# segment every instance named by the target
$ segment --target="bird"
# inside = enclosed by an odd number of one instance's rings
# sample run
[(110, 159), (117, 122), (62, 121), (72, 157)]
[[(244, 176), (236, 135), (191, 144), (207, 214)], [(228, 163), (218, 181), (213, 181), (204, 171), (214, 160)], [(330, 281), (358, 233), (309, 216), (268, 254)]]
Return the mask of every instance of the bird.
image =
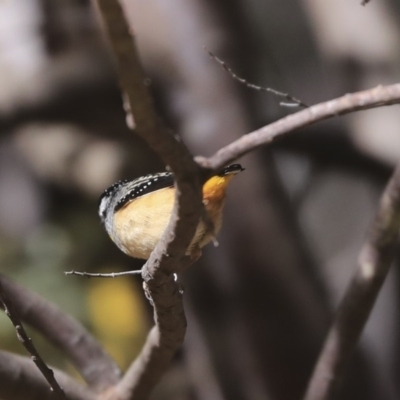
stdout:
[[(175, 195), (174, 176), (172, 172), (161, 172), (140, 177), (133, 180), (121, 180), (113, 184), (103, 192), (99, 200), (99, 207), (98, 212), (108, 234), (117, 247), (130, 257), (147, 260), (159, 241), (169, 222), (173, 208)], [(222, 214), (226, 196), (226, 189), (233, 176), (245, 170), (240, 164), (234, 164), (223, 168), (220, 172), (210, 177), (202, 186), (202, 196), (204, 207), (208, 215), (208, 221), (200, 220), (192, 240), (186, 252), (195, 261), (201, 254), (201, 249), (208, 243), (214, 240), (221, 227), (222, 221)]]

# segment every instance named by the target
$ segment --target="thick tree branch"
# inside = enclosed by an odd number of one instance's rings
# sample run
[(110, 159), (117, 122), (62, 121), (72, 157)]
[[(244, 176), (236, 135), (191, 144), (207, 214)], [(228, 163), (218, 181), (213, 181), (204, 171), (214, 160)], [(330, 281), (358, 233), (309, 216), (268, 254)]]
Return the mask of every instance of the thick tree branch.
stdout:
[(151, 97), (145, 84), (146, 80), (130, 30), (125, 18), (121, 4), (116, 0), (98, 0), (99, 10), (109, 37), (111, 46), (117, 62), (117, 71), (121, 86), (126, 95), (134, 118), (136, 131), (172, 170), (176, 180), (176, 200), (169, 226), (142, 271), (146, 293), (154, 307), (156, 325), (149, 334), (144, 348), (116, 389), (120, 399), (142, 399), (146, 398), (167, 367), (174, 353), (182, 344), (186, 329), (186, 321), (179, 287), (173, 278), (172, 273), (181, 270), (186, 262), (184, 256), (194, 234), (202, 213), (202, 201), (199, 168), (192, 156), (177, 135), (172, 135), (164, 129), (155, 111)]
[(395, 84), (388, 86), (379, 86), (373, 89), (367, 90), (345, 95), (336, 99), (321, 103), (285, 117), (244, 136), (216, 152), (212, 157), (208, 158), (198, 157), (197, 159), (201, 166), (213, 170), (218, 170), (223, 166), (258, 147), (272, 142), (275, 138), (311, 124), (329, 118), (334, 117), (356, 111), (363, 110), (400, 103), (400, 84)]
[(12, 299), (13, 304), (21, 319), (40, 332), (52, 343), (64, 352), (82, 375), (88, 384), (99, 390), (106, 388), (117, 383), (120, 376), (120, 371), (114, 362), (104, 351), (98, 342), (74, 319), (65, 313), (60, 309), (40, 296), (21, 286), (11, 281), (0, 274), (0, 280), (8, 297)]
[(338, 312), (324, 345), (305, 396), (305, 400), (326, 400), (333, 399), (339, 384), (343, 377), (344, 371), (368, 319), (394, 258), (396, 247), (398, 243), (400, 227), (400, 164), (393, 175), (382, 196), (378, 212), (368, 237), (359, 256), (357, 269), (353, 278), (339, 307)]
[[(5, 352), (0, 350), (0, 395), (2, 400), (56, 400), (55, 394), (50, 390), (48, 385), (30, 359)], [(67, 400), (96, 400), (96, 395), (75, 380), (60, 371), (54, 370), (56, 380), (64, 389)]]

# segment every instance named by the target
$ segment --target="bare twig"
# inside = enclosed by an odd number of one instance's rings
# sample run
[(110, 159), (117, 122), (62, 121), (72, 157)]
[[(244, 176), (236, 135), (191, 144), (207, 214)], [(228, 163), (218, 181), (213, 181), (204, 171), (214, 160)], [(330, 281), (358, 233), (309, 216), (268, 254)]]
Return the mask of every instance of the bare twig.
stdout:
[(53, 370), (49, 368), (40, 355), (33, 343), (31, 338), (27, 334), (17, 313), (12, 304), (12, 303), (6, 294), (0, 280), (0, 302), (2, 305), (6, 314), (10, 319), (16, 330), (17, 337), (30, 355), (32, 360), (40, 371), (50, 386), (51, 390), (56, 394), (56, 398), (61, 399), (66, 399), (65, 394), (55, 378)]
[(305, 396), (305, 400), (328, 400), (333, 399), (348, 363), (374, 305), (394, 258), (396, 247), (398, 242), (400, 227), (400, 164), (393, 175), (382, 196), (378, 212), (368, 237), (359, 256), (357, 269), (353, 278), (339, 307), (338, 312), (324, 345)]
[(145, 83), (145, 78), (131, 34), (120, 3), (116, 0), (97, 0), (102, 18), (110, 40), (111, 46), (117, 61), (117, 71), (121, 86), (127, 96), (130, 108), (133, 114), (137, 132), (173, 171), (176, 181), (176, 199), (170, 222), (162, 238), (142, 270), (145, 289), (154, 307), (156, 325), (150, 332), (142, 351), (115, 389), (120, 399), (145, 399), (166, 369), (175, 352), (182, 344), (186, 329), (186, 323), (179, 285), (171, 275), (181, 269), (186, 250), (192, 239), (201, 216), (202, 202), (199, 168), (191, 155), (178, 136), (172, 135), (164, 129), (154, 109), (152, 100)]
[[(2, 400), (55, 400), (55, 393), (49, 390), (48, 383), (44, 381), (41, 374), (28, 358), (9, 353), (4, 351), (0, 351), (0, 395)], [(64, 389), (67, 400), (93, 400), (98, 399), (97, 395), (87, 388), (61, 371), (54, 369), (55, 378), (61, 384)]]
[(102, 390), (117, 383), (120, 377), (120, 370), (112, 359), (108, 356), (100, 345), (83, 326), (56, 306), (40, 296), (0, 275), (0, 280), (8, 296), (13, 299), (13, 305), (22, 320), (43, 334), (47, 339), (64, 352), (89, 384), (97, 390)]
[(65, 271), (64, 274), (67, 275), (72, 275), (81, 276), (89, 278), (114, 278), (123, 276), (134, 275), (140, 275), (142, 274), (142, 270), (136, 270), (119, 272), (105, 273), (93, 273), (83, 272), (72, 270), (70, 271)]
[(255, 90), (260, 91), (267, 92), (279, 97), (285, 98), (287, 102), (281, 102), (280, 105), (286, 107), (300, 107), (305, 108), (310, 107), (300, 100), (286, 93), (268, 87), (264, 87), (251, 83), (245, 79), (239, 76), (228, 66), (226, 62), (221, 59), (214, 54), (205, 47), (204, 48), (213, 60), (220, 64), (223, 69), (234, 79), (249, 88)]
[(373, 89), (368, 90), (345, 95), (336, 99), (317, 104), (299, 112), (287, 116), (242, 137), (216, 152), (213, 156), (209, 158), (197, 157), (196, 159), (203, 168), (214, 170), (218, 170), (227, 164), (258, 147), (269, 143), (279, 136), (289, 133), (319, 121), (356, 111), (391, 105), (400, 103), (400, 83), (387, 86), (379, 86)]

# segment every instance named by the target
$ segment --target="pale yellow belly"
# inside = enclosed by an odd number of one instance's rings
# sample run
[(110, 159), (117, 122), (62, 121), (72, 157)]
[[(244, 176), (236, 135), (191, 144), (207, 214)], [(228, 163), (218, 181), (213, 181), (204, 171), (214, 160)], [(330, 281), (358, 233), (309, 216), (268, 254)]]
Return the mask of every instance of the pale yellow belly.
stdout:
[[(141, 197), (128, 204), (116, 213), (114, 219), (114, 233), (112, 238), (119, 248), (127, 254), (133, 257), (143, 259), (148, 259), (151, 253), (159, 241), (168, 224), (174, 204), (174, 188), (165, 188)], [(204, 223), (200, 222), (192, 242), (187, 251), (187, 255), (191, 255), (193, 251), (204, 246), (216, 235), (220, 228), (221, 224), (221, 220), (222, 202), (218, 211), (208, 212), (214, 224), (214, 232), (207, 232)]]

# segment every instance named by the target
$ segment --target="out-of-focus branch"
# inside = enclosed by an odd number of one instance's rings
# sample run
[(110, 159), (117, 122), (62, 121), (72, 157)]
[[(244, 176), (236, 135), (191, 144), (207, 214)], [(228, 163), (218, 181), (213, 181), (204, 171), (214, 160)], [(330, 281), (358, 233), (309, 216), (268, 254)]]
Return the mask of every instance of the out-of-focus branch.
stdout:
[(336, 317), (324, 345), (305, 396), (305, 400), (328, 400), (333, 398), (358, 340), (371, 312), (394, 258), (396, 247), (398, 242), (400, 227), (400, 164), (393, 175), (382, 196), (378, 212), (368, 237), (359, 256), (357, 269), (341, 303)]
[(212, 354), (203, 331), (203, 327), (200, 322), (196, 313), (191, 311), (186, 303), (186, 312), (188, 313), (190, 324), (185, 342), (184, 357), (185, 355), (189, 375), (197, 398), (201, 400), (209, 399), (218, 400), (224, 400), (225, 398), (219, 381), (216, 374), (216, 369), (212, 358)]
[(321, 103), (285, 117), (244, 136), (216, 152), (212, 157), (208, 158), (197, 157), (198, 161), (202, 166), (213, 170), (217, 170), (230, 162), (260, 146), (270, 143), (277, 137), (319, 121), (356, 111), (363, 110), (396, 104), (400, 103), (400, 83), (387, 86), (381, 86), (368, 90), (345, 95), (336, 99)]
[(17, 311), (21, 319), (40, 332), (51, 342), (64, 352), (82, 375), (88, 384), (98, 390), (103, 389), (117, 383), (120, 376), (120, 370), (112, 359), (106, 354), (101, 346), (83, 326), (56, 306), (40, 296), (0, 275), (0, 280), (8, 296), (12, 298), (14, 307)]
[(151, 96), (145, 84), (146, 80), (131, 33), (132, 29), (127, 24), (121, 4), (116, 0), (98, 0), (97, 2), (117, 64), (117, 71), (121, 86), (127, 97), (137, 132), (172, 170), (176, 180), (176, 197), (174, 209), (168, 227), (153, 253), (143, 268), (142, 273), (146, 293), (154, 307), (156, 325), (150, 332), (142, 351), (115, 389), (120, 399), (142, 399), (146, 398), (169, 364), (172, 357), (183, 341), (186, 329), (186, 321), (179, 287), (173, 278), (172, 273), (180, 270), (185, 262), (185, 252), (191, 241), (201, 216), (202, 204), (199, 168), (192, 156), (178, 136), (171, 134), (164, 129), (154, 108)]
[(2, 284), (0, 280), (0, 302), (4, 309), (5, 313), (10, 319), (16, 330), (17, 337), (30, 355), (32, 360), (40, 371), (52, 390), (56, 395), (56, 399), (65, 399), (65, 393), (55, 378), (53, 370), (49, 368), (37, 350), (33, 343), (31, 338), (27, 334), (23, 326), (19, 316), (12, 303), (5, 292)]
[[(50, 390), (48, 385), (30, 359), (5, 352), (0, 350), (0, 395), (3, 400), (55, 400), (55, 394)], [(68, 400), (94, 400), (97, 398), (95, 394), (78, 382), (60, 371), (54, 369), (55, 378), (64, 389), (65, 395)]]

